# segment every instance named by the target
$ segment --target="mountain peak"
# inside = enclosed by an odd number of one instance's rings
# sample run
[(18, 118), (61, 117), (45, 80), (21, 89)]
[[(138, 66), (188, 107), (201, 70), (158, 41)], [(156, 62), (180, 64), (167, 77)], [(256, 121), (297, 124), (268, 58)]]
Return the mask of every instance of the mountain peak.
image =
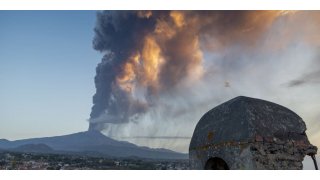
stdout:
[[(48, 152), (48, 149), (51, 148), (57, 152), (66, 152), (85, 153), (89, 153), (93, 155), (98, 155), (118, 157), (126, 157), (135, 156), (145, 158), (168, 159), (183, 159), (187, 158), (187, 155), (168, 150), (160, 149), (156, 149), (140, 147), (132, 143), (124, 141), (118, 141), (106, 136), (99, 131), (91, 130), (89, 131), (79, 132), (77, 133), (60, 136), (27, 139), (14, 141), (4, 142), (0, 142), (0, 148), (9, 149), (23, 150), (28, 149), (28, 150), (37, 149), (37, 145), (38, 146), (42, 147), (43, 151)], [(47, 146), (50, 148), (45, 148)]]
[(81, 133), (91, 136), (99, 136), (108, 137), (106, 136), (102, 133), (100, 131), (94, 130), (87, 130), (89, 131), (85, 131)]

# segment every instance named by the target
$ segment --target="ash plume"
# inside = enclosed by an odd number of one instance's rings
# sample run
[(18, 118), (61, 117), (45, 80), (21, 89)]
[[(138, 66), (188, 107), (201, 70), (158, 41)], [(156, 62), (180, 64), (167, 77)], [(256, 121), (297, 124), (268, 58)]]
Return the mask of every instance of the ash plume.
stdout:
[[(96, 92), (93, 98), (93, 105), (89, 120), (90, 124), (89, 130), (95, 130), (102, 131), (112, 137), (169, 137), (174, 138), (160, 140), (156, 139), (148, 141), (144, 138), (133, 138), (130, 142), (153, 147), (161, 147), (183, 151), (189, 142), (175, 137), (190, 137), (196, 123), (205, 112), (215, 106), (238, 95), (245, 95), (273, 101), (285, 100), (281, 103), (291, 108), (309, 104), (307, 99), (299, 99), (299, 103), (292, 104), (292, 97), (300, 97), (298, 88), (291, 88), (289, 93), (287, 88), (299, 85), (318, 83), (318, 68), (314, 67), (315, 58), (320, 44), (318, 31), (320, 27), (318, 21), (320, 12), (308, 11), (182, 11), (103, 11), (97, 13), (97, 18), (93, 47), (104, 55), (97, 67), (95, 80)], [(289, 86), (281, 86), (289, 83)], [(314, 89), (310, 89), (310, 95)], [(301, 80), (296, 82), (292, 80)]]
[[(191, 83), (200, 79), (203, 75), (203, 53), (200, 47), (200, 41), (205, 43), (201, 44), (209, 49), (211, 44), (202, 40), (205, 39), (215, 38), (215, 46), (220, 48), (227, 45), (231, 41), (240, 41), (245, 38), (248, 44), (254, 43), (256, 38), (278, 14), (274, 12), (264, 12), (252, 21), (250, 17), (255, 16), (256, 12), (246, 11), (229, 11), (225, 12), (215, 11), (105, 11), (97, 13), (97, 23), (95, 29), (95, 37), (93, 43), (95, 49), (105, 54), (101, 63), (97, 66), (95, 79), (96, 89), (96, 93), (93, 98), (94, 105), (90, 116), (90, 129), (103, 130), (106, 123), (126, 123), (137, 118), (146, 112), (157, 103), (159, 97), (165, 94), (172, 93), (182, 84), (187, 83)], [(256, 23), (263, 19), (265, 23)]]

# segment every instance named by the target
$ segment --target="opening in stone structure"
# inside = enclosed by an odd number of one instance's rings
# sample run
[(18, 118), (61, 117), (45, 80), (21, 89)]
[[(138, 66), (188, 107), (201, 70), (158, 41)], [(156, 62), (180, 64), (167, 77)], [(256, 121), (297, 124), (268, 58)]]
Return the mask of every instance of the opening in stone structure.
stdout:
[[(239, 96), (215, 107), (203, 115), (197, 124), (190, 143), (189, 150), (190, 169), (284, 169), (303, 169), (302, 159), (307, 155), (313, 157), (317, 152), (317, 147), (310, 143), (306, 134), (306, 126), (301, 117), (289, 109), (280, 105), (264, 100), (249, 97)], [(317, 169), (316, 159), (314, 157), (314, 165)], [(219, 156), (220, 159), (214, 158)]]
[(206, 170), (229, 170), (229, 168), (227, 164), (223, 159), (216, 157), (212, 158), (211, 158), (206, 162), (205, 169)]

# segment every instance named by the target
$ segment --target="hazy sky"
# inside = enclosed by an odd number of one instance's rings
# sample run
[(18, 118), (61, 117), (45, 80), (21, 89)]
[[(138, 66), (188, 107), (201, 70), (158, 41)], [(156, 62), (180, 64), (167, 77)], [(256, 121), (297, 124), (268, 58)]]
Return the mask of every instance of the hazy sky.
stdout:
[[(174, 12), (166, 14), (171, 23), (156, 21), (157, 28), (169, 33), (151, 32), (150, 28), (142, 32), (150, 32), (149, 36), (135, 39), (141, 46), (129, 46), (128, 51), (137, 52), (138, 61), (142, 61), (146, 64), (149, 60), (173, 62), (169, 67), (160, 70), (156, 68), (151, 71), (161, 73), (161, 82), (151, 73), (144, 77), (144, 69), (132, 69), (115, 72), (118, 79), (113, 79), (125, 93), (115, 98), (130, 97), (127, 106), (131, 107), (142, 99), (148, 101), (151, 97), (146, 95), (144, 83), (151, 84), (157, 94), (152, 97), (150, 102), (145, 103), (150, 107), (143, 113), (131, 113), (134, 119), (127, 119), (103, 127), (106, 134), (118, 139), (127, 140), (143, 146), (162, 147), (184, 152), (188, 151), (189, 139), (192, 135), (195, 125), (203, 114), (217, 105), (237, 96), (242, 95), (265, 99), (285, 106), (294, 111), (304, 119), (307, 125), (309, 138), (314, 145), (320, 146), (320, 118), (319, 107), (320, 97), (319, 90), (320, 78), (319, 48), (320, 43), (319, 26), (320, 12), (298, 12), (294, 13), (280, 12), (252, 12), (240, 14), (211, 14), (216, 21), (201, 17), (198, 24), (187, 19), (200, 17), (197, 13), (188, 13)], [(0, 11), (0, 137), (12, 140), (26, 138), (68, 134), (87, 130), (92, 105), (92, 97), (95, 93), (94, 79), (96, 66), (104, 55), (94, 50), (92, 43), (96, 18), (96, 11)], [(106, 51), (120, 48), (127, 39), (126, 34), (108, 39), (108, 30), (104, 30), (104, 14), (101, 14), (101, 45), (98, 40), (97, 50)], [(129, 33), (129, 38), (145, 28), (136, 25), (126, 19), (120, 22), (114, 21), (115, 26)], [(90, 119), (94, 123), (110, 123), (110, 114), (106, 113), (99, 117)], [(136, 65), (131, 57), (122, 60), (129, 67)], [(149, 18), (150, 13), (145, 13), (133, 18)], [(137, 89), (134, 93), (125, 90), (129, 86)], [(135, 81), (126, 81), (126, 75), (133, 77)], [(118, 92), (116, 88), (107, 98), (112, 97)], [(173, 57), (185, 60), (178, 63)], [(113, 13), (121, 20), (123, 16)], [(171, 66), (180, 69), (171, 71)], [(103, 44), (107, 36), (107, 46)], [(137, 78), (142, 81), (136, 84)], [(101, 68), (106, 68), (102, 62)], [(106, 84), (110, 81), (101, 81)], [(164, 88), (158, 88), (158, 84)], [(199, 26), (204, 28), (199, 30)], [(148, 64), (153, 68), (153, 64)]]
[(162, 147), (184, 152), (188, 151), (189, 139), (192, 135), (195, 125), (203, 114), (214, 107), (228, 100), (241, 95), (264, 99), (284, 106), (294, 111), (303, 118), (307, 126), (307, 133), (312, 143), (319, 146), (320, 142), (319, 103), (320, 68), (319, 53), (320, 44), (319, 23), (320, 11), (164, 11), (157, 11), (127, 12), (99, 12), (94, 41), (94, 48), (107, 54), (99, 66), (99, 71), (96, 83), (98, 86), (94, 110), (90, 119), (93, 129), (103, 130), (108, 135), (118, 139), (128, 140), (137, 144), (153, 147)]
[(0, 138), (6, 138), (12, 140), (23, 138), (59, 135), (83, 131), (88, 128), (88, 124), (87, 120), (91, 111), (92, 101), (92, 96), (95, 91), (94, 82), (95, 68), (101, 57), (99, 53), (92, 48), (93, 29), (96, 19), (96, 11), (0, 11), (0, 107)]

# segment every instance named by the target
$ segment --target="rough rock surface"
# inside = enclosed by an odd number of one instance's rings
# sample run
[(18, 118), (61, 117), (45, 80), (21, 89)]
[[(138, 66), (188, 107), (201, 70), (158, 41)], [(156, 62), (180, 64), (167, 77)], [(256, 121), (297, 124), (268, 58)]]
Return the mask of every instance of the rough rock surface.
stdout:
[(192, 169), (203, 169), (210, 158), (218, 157), (224, 160), (230, 169), (302, 169), (302, 162), (305, 155), (316, 154), (317, 148), (309, 143), (306, 133), (306, 126), (302, 119), (294, 112), (284, 107), (274, 103), (258, 99), (240, 96), (226, 102), (214, 108), (208, 112), (201, 118), (196, 127), (189, 148), (189, 153), (190, 165)]

